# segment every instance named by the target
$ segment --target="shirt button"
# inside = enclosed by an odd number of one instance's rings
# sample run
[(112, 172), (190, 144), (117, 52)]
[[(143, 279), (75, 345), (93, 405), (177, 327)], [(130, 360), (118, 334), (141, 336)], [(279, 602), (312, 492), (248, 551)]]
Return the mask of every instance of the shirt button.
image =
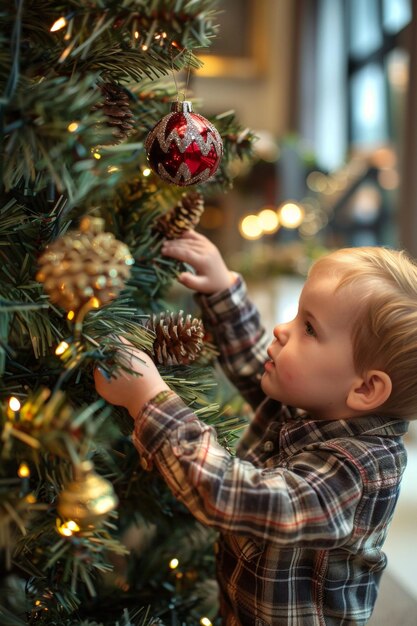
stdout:
[(264, 451), (269, 452), (273, 450), (274, 448), (274, 443), (271, 441), (266, 441), (263, 446)]
[(148, 469), (149, 464), (146, 458), (142, 457), (140, 461), (140, 463), (142, 467), (144, 470)]

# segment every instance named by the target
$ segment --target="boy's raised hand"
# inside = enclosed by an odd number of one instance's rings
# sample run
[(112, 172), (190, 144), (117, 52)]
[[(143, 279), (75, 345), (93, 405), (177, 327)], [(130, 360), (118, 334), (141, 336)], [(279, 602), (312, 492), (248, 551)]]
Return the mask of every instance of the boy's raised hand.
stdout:
[(236, 274), (230, 271), (227, 267), (217, 247), (203, 235), (192, 230), (185, 232), (180, 238), (169, 240), (165, 240), (162, 247), (163, 254), (188, 264), (195, 269), (195, 275), (191, 272), (184, 272), (179, 275), (178, 280), (185, 286), (198, 292), (206, 294), (210, 294), (224, 290), (230, 287), (236, 279)]
[(125, 407), (133, 418), (137, 417), (144, 405), (162, 391), (169, 390), (168, 386), (161, 377), (152, 359), (144, 352), (136, 348), (120, 336), (119, 340), (127, 345), (122, 355), (126, 358), (126, 365), (135, 373), (131, 373), (121, 370), (109, 379), (98, 366), (94, 371), (94, 379), (97, 392), (108, 402), (115, 405)]

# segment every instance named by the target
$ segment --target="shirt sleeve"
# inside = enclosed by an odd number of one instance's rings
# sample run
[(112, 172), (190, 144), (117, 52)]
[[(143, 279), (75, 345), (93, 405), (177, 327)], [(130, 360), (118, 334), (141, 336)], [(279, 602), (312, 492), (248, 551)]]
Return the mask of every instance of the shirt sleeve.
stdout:
[(227, 290), (210, 295), (199, 294), (195, 297), (202, 310), (202, 317), (205, 327), (212, 335), (219, 352), (219, 361), (228, 378), (235, 386), (252, 407), (258, 406), (266, 396), (259, 385), (267, 355), (267, 349), (272, 337), (268, 336), (261, 324), (259, 313), (254, 304), (248, 299), (246, 285), (241, 276), (237, 275), (235, 283)]
[(176, 498), (182, 502), (199, 521), (222, 532), (243, 534), (259, 541), (270, 541), (283, 546), (312, 546), (325, 548), (341, 546), (352, 533), (355, 512), (362, 492), (360, 475), (354, 464), (336, 452), (319, 448), (295, 454), (288, 466), (268, 469), (256, 467), (247, 461), (232, 456), (217, 442), (214, 430), (199, 420), (175, 393), (168, 391), (149, 402), (136, 422), (133, 437), (134, 444), (142, 456), (143, 466), (149, 469), (155, 464)]

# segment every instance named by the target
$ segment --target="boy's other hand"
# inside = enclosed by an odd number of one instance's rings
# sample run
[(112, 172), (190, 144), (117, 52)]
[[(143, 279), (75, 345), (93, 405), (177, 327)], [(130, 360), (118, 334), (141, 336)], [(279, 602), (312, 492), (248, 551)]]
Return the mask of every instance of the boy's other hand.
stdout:
[(152, 359), (144, 352), (136, 348), (120, 336), (120, 341), (126, 344), (126, 348), (123, 352), (123, 357), (126, 365), (131, 369), (133, 374), (120, 369), (110, 379), (98, 366), (94, 371), (95, 386), (98, 394), (111, 404), (125, 407), (133, 418), (137, 417), (144, 405), (162, 391), (169, 390), (168, 386), (161, 377)]
[(227, 267), (217, 247), (203, 235), (192, 230), (187, 231), (179, 238), (171, 240), (165, 240), (162, 247), (163, 254), (188, 264), (195, 270), (195, 275), (191, 272), (184, 272), (179, 275), (178, 280), (187, 287), (201, 293), (210, 294), (224, 290), (230, 287), (236, 279), (236, 274), (230, 271)]

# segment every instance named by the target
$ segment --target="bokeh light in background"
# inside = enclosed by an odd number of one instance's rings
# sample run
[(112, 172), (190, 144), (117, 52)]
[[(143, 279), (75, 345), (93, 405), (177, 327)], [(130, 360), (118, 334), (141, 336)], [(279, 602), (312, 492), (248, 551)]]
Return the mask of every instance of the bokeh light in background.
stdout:
[(292, 229), (298, 228), (301, 224), (303, 220), (304, 214), (304, 210), (302, 206), (297, 203), (293, 202), (285, 202), (278, 208), (278, 213), (280, 224), (284, 227)]
[(241, 220), (239, 226), (239, 230), (242, 236), (246, 239), (254, 240), (260, 238), (263, 234), (261, 223), (259, 219), (258, 215), (254, 215), (250, 214), (252, 215), (248, 215)]
[(292, 201), (283, 203), (277, 209), (272, 206), (267, 206), (262, 209), (256, 214), (249, 214), (242, 218), (239, 224), (239, 231), (243, 238), (250, 240), (254, 240), (258, 239), (264, 235), (270, 235), (276, 232), (282, 226), (289, 229), (295, 229), (299, 228), (303, 221), (305, 215), (305, 211), (302, 205)]
[(279, 227), (279, 220), (277, 212), (274, 207), (265, 207), (258, 213), (258, 217), (263, 233), (271, 234), (277, 231)]

